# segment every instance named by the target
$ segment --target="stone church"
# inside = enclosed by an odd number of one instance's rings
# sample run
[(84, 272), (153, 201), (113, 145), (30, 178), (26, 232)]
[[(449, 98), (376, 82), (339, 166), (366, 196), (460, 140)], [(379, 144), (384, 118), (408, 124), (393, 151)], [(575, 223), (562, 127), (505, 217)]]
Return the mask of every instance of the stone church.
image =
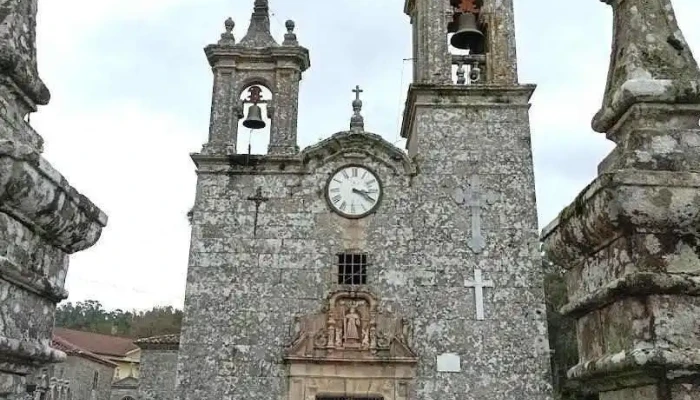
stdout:
[[(377, 134), (364, 131), (360, 86), (355, 88), (354, 113), (347, 128), (301, 151), (297, 142), (299, 82), (310, 67), (310, 53), (298, 40), (291, 20), (281, 43), (271, 36), (268, 0), (256, 0), (247, 35), (238, 42), (232, 33), (233, 21), (229, 20), (219, 42), (205, 48), (214, 76), (211, 122), (208, 142), (193, 157), (198, 175), (183, 327), (180, 344), (176, 395), (178, 399), (278, 399), (301, 400), (362, 399), (404, 400), (411, 399), (551, 399), (549, 360), (528, 111), (535, 86), (518, 83), (512, 0), (461, 1), (407, 0), (404, 9), (413, 27), (413, 82), (408, 93), (401, 134), (407, 141), (407, 151), (396, 147)], [(269, 117), (270, 138), (267, 155), (256, 155), (235, 147), (242, 128), (255, 129), (267, 125)], [(451, 32), (454, 48), (469, 50), (453, 55), (447, 40)]]
[[(603, 400), (700, 400), (700, 228), (700, 69), (677, 23), (671, 0), (602, 0), (612, 9), (613, 33), (609, 76), (601, 108), (591, 125), (617, 146), (599, 165), (598, 176), (538, 237), (528, 110), (534, 86), (518, 83), (512, 0), (406, 0), (404, 9), (413, 27), (413, 81), (408, 92), (401, 133), (408, 145), (402, 150), (363, 128), (361, 88), (356, 86), (349, 128), (301, 151), (297, 143), (299, 81), (310, 67), (310, 53), (300, 45), (291, 20), (281, 43), (271, 37), (268, 0), (256, 0), (247, 35), (238, 42), (232, 33), (235, 23), (229, 19), (219, 42), (206, 48), (214, 82), (209, 140), (193, 158), (198, 174), (182, 335), (144, 339), (144, 378), (158, 390), (139, 389), (141, 400), (236, 400), (240, 399), (311, 400), (357, 399), (374, 400), (541, 400), (552, 399), (539, 240), (550, 259), (567, 270), (568, 303), (560, 310), (576, 321), (579, 361), (567, 372), (571, 381)], [(0, 400), (61, 400), (71, 396), (34, 377), (37, 369), (66, 360), (66, 353), (50, 345), (55, 305), (68, 296), (64, 288), (70, 255), (93, 246), (107, 223), (107, 216), (43, 158), (43, 139), (31, 126), (29, 116), (50, 101), (50, 92), (38, 74), (36, 43), (37, 0), (0, 0)], [(256, 155), (237, 148), (239, 130), (270, 127), (268, 154)]]

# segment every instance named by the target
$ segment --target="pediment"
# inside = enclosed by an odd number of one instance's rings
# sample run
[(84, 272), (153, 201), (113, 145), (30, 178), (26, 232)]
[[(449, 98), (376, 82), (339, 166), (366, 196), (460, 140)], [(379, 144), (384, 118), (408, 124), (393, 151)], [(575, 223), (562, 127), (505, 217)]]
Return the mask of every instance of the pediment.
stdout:
[(402, 172), (413, 176), (417, 172), (414, 164), (405, 152), (387, 141), (377, 134), (361, 131), (345, 131), (337, 133), (326, 139), (303, 150), (301, 156), (305, 163), (314, 159), (319, 160), (324, 164), (341, 157), (356, 158), (368, 157), (386, 165), (397, 173)]
[(324, 306), (320, 312), (296, 318), (295, 325), (297, 333), (296, 337), (284, 357), (287, 362), (334, 362), (401, 363), (417, 363), (417, 357), (407, 344), (408, 328), (405, 319), (380, 310), (377, 298), (368, 291), (340, 290), (329, 295)]

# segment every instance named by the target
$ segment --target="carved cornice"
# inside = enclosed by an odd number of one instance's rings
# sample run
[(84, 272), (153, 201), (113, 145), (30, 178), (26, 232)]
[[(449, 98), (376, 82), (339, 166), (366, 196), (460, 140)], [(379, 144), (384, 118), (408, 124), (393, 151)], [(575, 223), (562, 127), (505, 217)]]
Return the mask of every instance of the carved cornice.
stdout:
[(675, 274), (651, 272), (639, 272), (626, 275), (609, 283), (595, 291), (584, 296), (572, 299), (561, 310), (562, 314), (576, 316), (586, 314), (594, 310), (599, 309), (615, 302), (620, 298), (650, 295), (671, 295), (700, 296), (700, 277), (688, 274)]
[(521, 107), (529, 109), (529, 101), (535, 90), (536, 85), (447, 85), (425, 84), (411, 84), (406, 101), (401, 130), (401, 137), (410, 139), (417, 107), (454, 108), (470, 108), (485, 107), (492, 108), (501, 107), (512, 108)]
[(553, 261), (563, 267), (573, 267), (583, 259), (619, 237), (636, 233), (667, 233), (679, 237), (683, 235), (697, 235), (697, 227), (700, 222), (700, 205), (697, 201), (697, 194), (700, 187), (700, 173), (665, 171), (633, 170), (631, 169), (602, 174), (580, 193), (574, 202), (562, 211), (557, 218), (542, 231), (544, 250)]
[(415, 175), (417, 172), (416, 167), (405, 152), (387, 141), (379, 135), (368, 132), (344, 131), (335, 134), (330, 137), (304, 149), (300, 154), (305, 163), (314, 158), (321, 159), (323, 163), (329, 162), (338, 157), (355, 154), (359, 156), (367, 156), (376, 160), (386, 165), (397, 173), (401, 171), (409, 175)]
[(59, 173), (32, 148), (9, 140), (0, 140), (0, 210), (20, 221), (52, 245), (61, 249), (67, 253), (73, 253), (90, 247), (100, 238), (102, 228), (106, 226), (107, 216), (88, 199), (71, 187), (65, 178)]
[(691, 348), (675, 349), (656, 347), (650, 347), (622, 351), (614, 354), (608, 354), (599, 358), (577, 364), (568, 371), (568, 377), (576, 381), (585, 382), (588, 390), (605, 391), (614, 390), (623, 387), (650, 385), (674, 376), (692, 377), (700, 375), (700, 349)]
[(22, 341), (17, 339), (0, 336), (0, 354), (14, 363), (20, 365), (36, 365), (44, 363), (57, 363), (65, 361), (66, 357), (65, 353), (53, 348), (47, 343), (43, 343), (36, 341)]
[(287, 362), (372, 363), (417, 363), (417, 356), (409, 347), (407, 340), (409, 327), (403, 319), (381, 311), (376, 297), (368, 291), (340, 290), (329, 294), (322, 312), (297, 318), (295, 324), (297, 335), (284, 358)]
[(197, 153), (190, 154), (198, 169), (198, 173), (225, 174), (255, 174), (264, 175), (307, 174), (311, 173), (308, 164), (313, 160), (318, 160), (322, 163), (330, 162), (340, 157), (369, 157), (385, 165), (397, 173), (404, 173), (411, 176), (417, 174), (417, 169), (415, 164), (404, 151), (385, 140), (379, 135), (367, 132), (343, 131), (306, 148), (298, 154), (290, 155), (275, 154), (259, 155), (238, 154), (226, 155), (213, 155)]

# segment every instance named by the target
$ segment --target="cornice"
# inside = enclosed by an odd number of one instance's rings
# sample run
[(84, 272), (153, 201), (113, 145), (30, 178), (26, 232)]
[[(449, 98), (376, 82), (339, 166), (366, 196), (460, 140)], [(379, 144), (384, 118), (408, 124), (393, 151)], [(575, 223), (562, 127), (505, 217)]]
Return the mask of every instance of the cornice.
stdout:
[(63, 176), (50, 165), (37, 151), (26, 145), (16, 143), (10, 140), (0, 140), (0, 168), (2, 172), (0, 182), (0, 210), (20, 221), (52, 245), (61, 249), (67, 253), (73, 253), (91, 247), (100, 237), (102, 228), (107, 225), (107, 216), (87, 198), (74, 189)]

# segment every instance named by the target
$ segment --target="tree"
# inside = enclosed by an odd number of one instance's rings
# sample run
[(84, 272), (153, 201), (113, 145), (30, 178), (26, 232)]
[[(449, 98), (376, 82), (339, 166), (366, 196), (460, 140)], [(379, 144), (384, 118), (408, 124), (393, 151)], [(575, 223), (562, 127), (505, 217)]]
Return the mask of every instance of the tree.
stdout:
[(97, 333), (135, 338), (179, 333), (182, 320), (182, 311), (169, 306), (165, 307), (155, 307), (150, 310), (126, 312), (120, 309), (108, 311), (104, 309), (100, 302), (95, 300), (87, 300), (74, 304), (70, 302), (59, 305), (56, 312), (55, 319), (55, 326)]

